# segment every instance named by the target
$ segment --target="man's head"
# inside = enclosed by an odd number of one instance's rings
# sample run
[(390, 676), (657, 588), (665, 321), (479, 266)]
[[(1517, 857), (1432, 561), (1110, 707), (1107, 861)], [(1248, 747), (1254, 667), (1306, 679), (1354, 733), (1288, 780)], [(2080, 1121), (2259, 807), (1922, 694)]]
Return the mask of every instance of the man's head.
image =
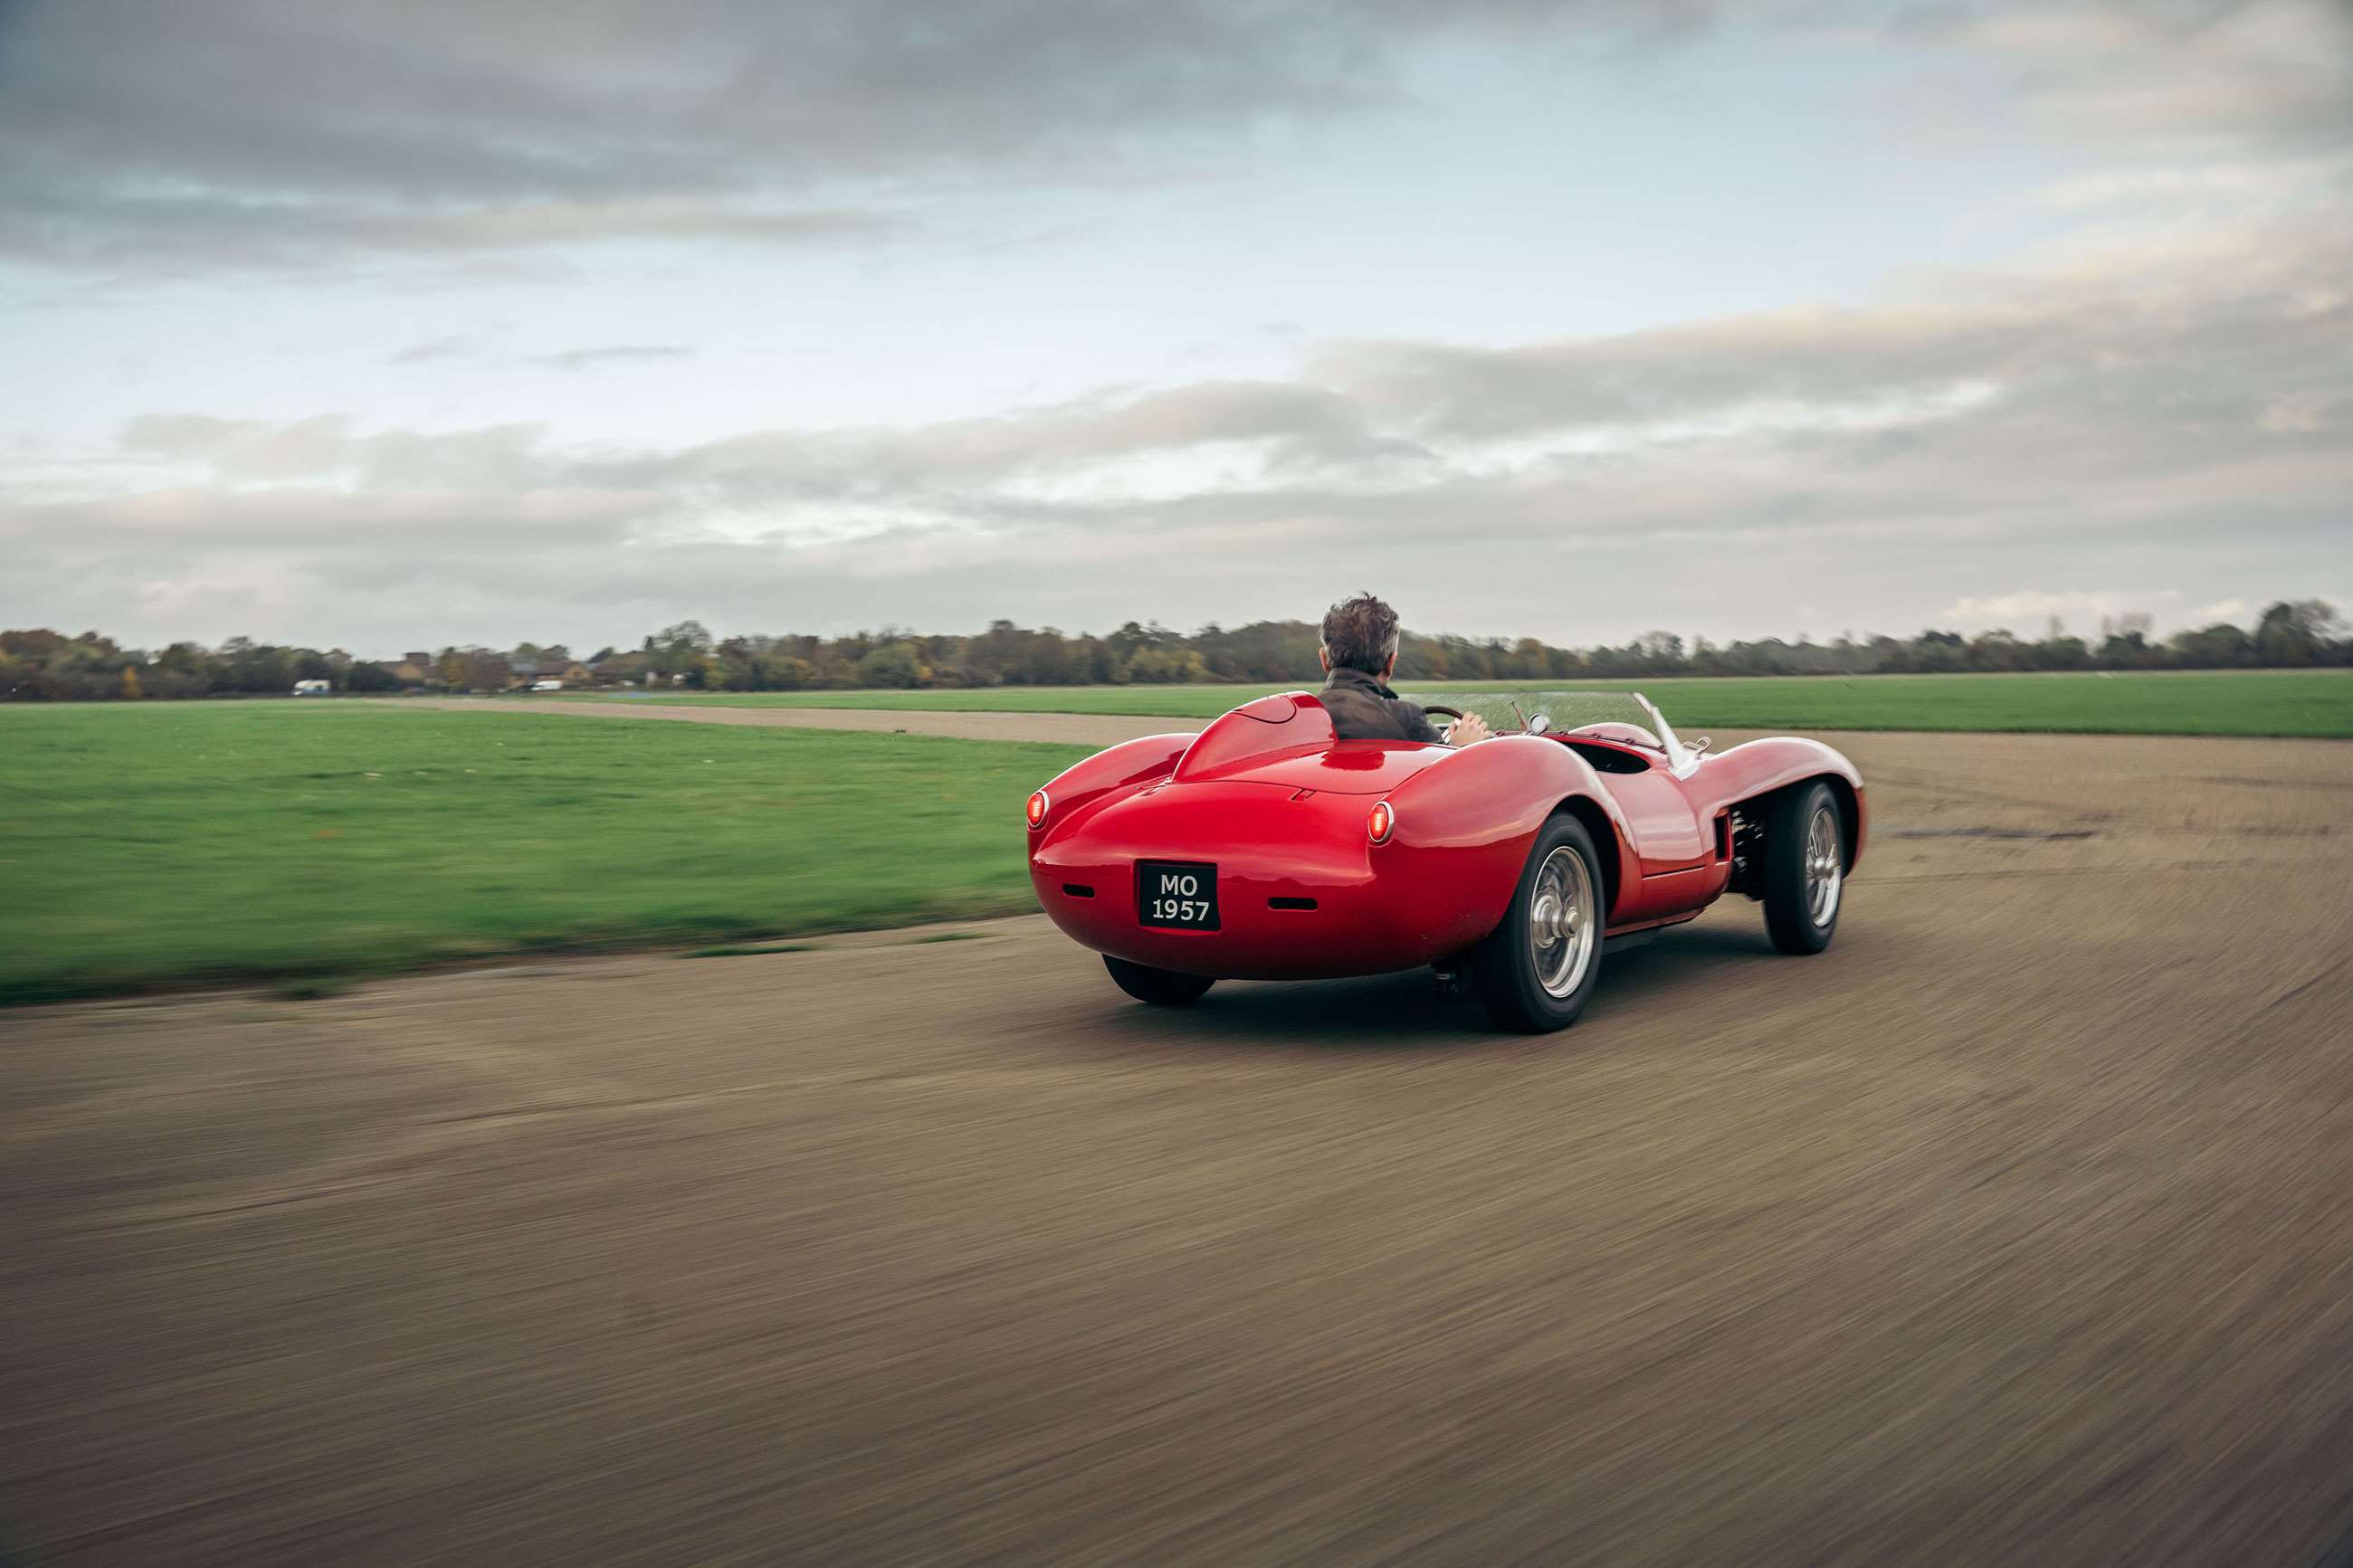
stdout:
[(1332, 605), (1323, 619), (1320, 658), (1325, 670), (1342, 668), (1356, 669), (1386, 680), (1391, 673), (1398, 652), (1399, 635), (1398, 619), (1392, 607), (1367, 592)]

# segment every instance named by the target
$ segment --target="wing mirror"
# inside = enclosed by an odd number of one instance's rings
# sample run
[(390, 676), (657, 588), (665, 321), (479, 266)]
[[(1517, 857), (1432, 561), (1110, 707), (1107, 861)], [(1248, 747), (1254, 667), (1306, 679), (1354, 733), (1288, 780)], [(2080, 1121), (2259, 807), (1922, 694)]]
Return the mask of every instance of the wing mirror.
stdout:
[(1540, 711), (1532, 718), (1524, 711), (1516, 700), (1507, 699), (1514, 715), (1519, 721), (1521, 733), (1533, 736), (1540, 736), (1550, 731), (1551, 723), (1548, 716)]

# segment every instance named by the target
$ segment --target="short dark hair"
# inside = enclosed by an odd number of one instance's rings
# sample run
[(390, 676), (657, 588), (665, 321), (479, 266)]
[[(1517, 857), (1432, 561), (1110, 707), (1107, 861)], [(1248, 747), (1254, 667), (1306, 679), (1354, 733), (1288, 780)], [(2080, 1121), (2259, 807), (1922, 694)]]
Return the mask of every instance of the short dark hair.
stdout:
[(1332, 605), (1323, 620), (1320, 635), (1333, 667), (1351, 668), (1378, 676), (1398, 650), (1400, 626), (1396, 611), (1368, 591)]

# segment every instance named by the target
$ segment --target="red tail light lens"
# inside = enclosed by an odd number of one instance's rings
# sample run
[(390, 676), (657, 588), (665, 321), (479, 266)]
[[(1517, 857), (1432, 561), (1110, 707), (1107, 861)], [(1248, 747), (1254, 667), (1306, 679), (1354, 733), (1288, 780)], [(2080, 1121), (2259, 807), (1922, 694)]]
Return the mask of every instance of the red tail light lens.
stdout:
[(1034, 831), (1041, 827), (1046, 818), (1050, 806), (1049, 798), (1045, 791), (1039, 790), (1029, 795), (1026, 808), (1026, 817), (1029, 828)]
[(1369, 816), (1367, 826), (1370, 841), (1377, 845), (1387, 842), (1391, 836), (1395, 826), (1395, 815), (1389, 804), (1384, 800), (1375, 806)]

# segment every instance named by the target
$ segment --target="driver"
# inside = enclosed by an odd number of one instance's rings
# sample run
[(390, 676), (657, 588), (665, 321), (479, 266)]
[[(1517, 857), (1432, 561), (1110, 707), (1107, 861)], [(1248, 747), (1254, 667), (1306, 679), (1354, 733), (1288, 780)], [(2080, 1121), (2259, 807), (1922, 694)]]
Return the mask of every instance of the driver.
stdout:
[[(1400, 699), (1388, 686), (1399, 653), (1399, 622), (1393, 609), (1370, 593), (1365, 593), (1333, 605), (1323, 619), (1319, 659), (1329, 679), (1319, 695), (1341, 739), (1384, 739), (1439, 743), (1442, 738), (1419, 705)], [(1489, 737), (1490, 729), (1476, 714), (1466, 714), (1451, 728), (1451, 743), (1463, 746)]]

